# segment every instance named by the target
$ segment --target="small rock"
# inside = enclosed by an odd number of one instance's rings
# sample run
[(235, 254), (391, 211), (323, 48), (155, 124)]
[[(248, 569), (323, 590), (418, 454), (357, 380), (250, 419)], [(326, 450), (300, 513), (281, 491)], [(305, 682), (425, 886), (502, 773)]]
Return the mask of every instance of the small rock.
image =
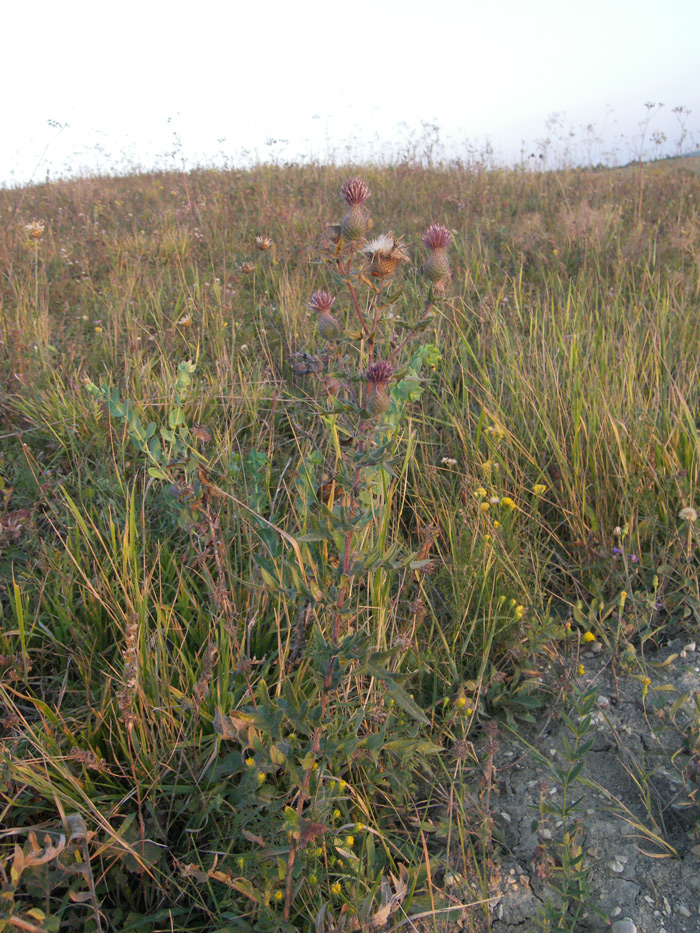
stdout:
[(679, 912), (683, 917), (688, 918), (692, 915), (690, 911), (685, 904), (679, 904), (678, 909)]
[(672, 909), (670, 904), (667, 898), (663, 896), (664, 910), (669, 918), (672, 914)]
[(697, 646), (695, 641), (693, 641), (684, 646), (684, 650), (688, 652), (692, 652), (696, 651)]
[(611, 916), (616, 917), (617, 917), (621, 914), (622, 910), (620, 907), (615, 907), (611, 912)]
[(596, 702), (598, 707), (601, 709), (607, 709), (610, 705), (610, 701), (608, 697), (602, 695), (598, 697)]
[(510, 814), (505, 811), (501, 811), (501, 816), (506, 823), (511, 823), (511, 818)]
[(618, 920), (613, 923), (611, 929), (611, 933), (637, 933), (637, 927), (631, 920), (627, 919)]
[(625, 871), (625, 867), (624, 863), (617, 858), (613, 858), (608, 864), (608, 867), (614, 872), (619, 874)]

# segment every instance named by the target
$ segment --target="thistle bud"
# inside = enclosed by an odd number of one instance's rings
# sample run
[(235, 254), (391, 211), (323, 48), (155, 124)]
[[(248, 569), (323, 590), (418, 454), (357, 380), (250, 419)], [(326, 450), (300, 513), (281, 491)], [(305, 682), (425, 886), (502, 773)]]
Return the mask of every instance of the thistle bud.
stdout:
[(308, 308), (318, 314), (318, 319), (317, 324), (319, 332), (324, 339), (330, 341), (338, 340), (342, 333), (342, 328), (339, 322), (331, 313), (331, 309), (335, 301), (335, 297), (325, 290), (317, 290), (311, 297), (308, 304)]
[(370, 228), (371, 224), (369, 213), (363, 204), (369, 198), (371, 193), (369, 188), (363, 180), (354, 177), (345, 182), (341, 188), (341, 194), (348, 207), (340, 225), (342, 236), (349, 241), (354, 241), (363, 237)]
[(326, 341), (335, 341), (341, 336), (342, 330), (339, 321), (332, 315), (327, 313), (319, 315), (317, 323), (319, 333)]
[(450, 265), (445, 251), (452, 241), (452, 237), (448, 229), (439, 224), (432, 224), (422, 238), (424, 245), (432, 252), (423, 268), (424, 274), (434, 284), (443, 283), (450, 276)]
[(378, 417), (386, 413), (390, 405), (390, 389), (389, 385), (393, 372), (393, 368), (389, 362), (381, 360), (370, 365), (366, 373), (366, 377), (369, 384), (365, 405), (368, 412)]

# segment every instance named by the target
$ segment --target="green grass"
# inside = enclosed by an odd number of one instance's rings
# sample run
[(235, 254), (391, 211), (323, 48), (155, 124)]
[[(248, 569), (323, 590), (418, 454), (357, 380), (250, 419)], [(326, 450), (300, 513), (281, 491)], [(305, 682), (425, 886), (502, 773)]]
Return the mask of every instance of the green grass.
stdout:
[[(465, 768), (465, 750), (488, 719), (526, 720), (547, 700), (537, 678), (552, 658), (571, 684), (577, 666), (570, 645), (585, 628), (617, 647), (698, 626), (697, 527), (678, 512), (699, 505), (700, 179), (679, 161), (622, 170), (543, 173), (455, 166), (430, 171), (409, 165), (361, 170), (372, 191), (373, 234), (392, 228), (414, 253), (391, 310), (397, 319), (416, 321), (424, 305), (422, 232), (435, 221), (453, 230), (452, 282), (424, 332), (411, 337), (396, 362), (406, 364), (420, 345), (435, 344), (442, 357), (417, 399), (398, 411), (379, 485), (371, 479), (369, 427), (327, 400), (320, 378), (293, 371), (294, 354), (325, 350), (306, 304), (316, 288), (341, 289), (317, 245), (344, 211), (339, 186), (355, 169), (261, 167), (245, 173), (198, 172), (62, 182), (0, 193), (0, 611), (0, 825), (0, 857), (8, 894), (0, 913), (39, 927), (154, 931), (310, 929), (344, 916), (432, 916), (432, 929), (453, 919), (444, 889), (449, 872), (477, 878), (485, 898), (493, 858), (488, 798), (478, 783), (487, 761)], [(344, 576), (340, 508), (324, 507), (319, 489), (350, 470), (352, 449), (366, 473), (367, 524), (351, 532), (354, 553), (366, 558), (361, 572)], [(134, 425), (85, 387), (87, 382), (116, 389), (141, 422), (173, 433), (169, 456), (134, 445)], [(323, 364), (363, 373), (370, 346), (388, 355), (391, 320), (374, 338), (350, 341), (347, 358)], [(84, 818), (87, 838), (65, 834), (70, 813)], [(179, 363), (196, 362), (190, 386), (178, 386)], [(43, 238), (32, 242), (24, 226), (36, 218), (46, 222)], [(470, 792), (481, 809), (477, 823), (461, 802)], [(256, 251), (255, 236), (271, 236), (273, 249)]]

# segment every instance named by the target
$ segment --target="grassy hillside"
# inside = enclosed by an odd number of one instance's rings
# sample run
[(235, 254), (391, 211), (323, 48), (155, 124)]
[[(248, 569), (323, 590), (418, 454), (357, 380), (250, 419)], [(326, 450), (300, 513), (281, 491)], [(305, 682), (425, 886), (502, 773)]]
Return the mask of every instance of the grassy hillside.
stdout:
[[(122, 179), (90, 179), (0, 192), (0, 916), (22, 930), (346, 930), (372, 918), (423, 914), (448, 919), (447, 874), (467, 879), (459, 904), (488, 894), (488, 874), (498, 853), (492, 844), (493, 722), (516, 726), (555, 698), (572, 696), (584, 638), (616, 653), (639, 676), (645, 648), (672, 633), (698, 630), (700, 178), (680, 164), (620, 170), (532, 173), (400, 166), (389, 169), (261, 168), (245, 173), (156, 174)], [(347, 212), (340, 185), (358, 173), (371, 189), (369, 239), (390, 230), (402, 238), (390, 276), (332, 226)], [(448, 280), (421, 237), (435, 223), (450, 231)], [(491, 728), (491, 745), (476, 755), (471, 742)]]

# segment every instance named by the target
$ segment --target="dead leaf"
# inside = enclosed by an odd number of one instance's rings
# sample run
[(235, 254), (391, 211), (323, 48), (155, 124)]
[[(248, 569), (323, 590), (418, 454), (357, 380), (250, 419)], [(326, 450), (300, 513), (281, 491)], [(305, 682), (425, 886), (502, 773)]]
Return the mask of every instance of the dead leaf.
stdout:
[(254, 718), (251, 714), (241, 713), (235, 711), (227, 715), (223, 714), (219, 708), (216, 708), (214, 715), (213, 725), (215, 730), (225, 739), (233, 739), (241, 742), (244, 746), (248, 744), (248, 734), (250, 729), (254, 727)]
[(211, 435), (208, 430), (204, 427), (199, 425), (195, 425), (190, 428), (190, 432), (196, 439), (202, 443), (206, 443), (211, 441)]

